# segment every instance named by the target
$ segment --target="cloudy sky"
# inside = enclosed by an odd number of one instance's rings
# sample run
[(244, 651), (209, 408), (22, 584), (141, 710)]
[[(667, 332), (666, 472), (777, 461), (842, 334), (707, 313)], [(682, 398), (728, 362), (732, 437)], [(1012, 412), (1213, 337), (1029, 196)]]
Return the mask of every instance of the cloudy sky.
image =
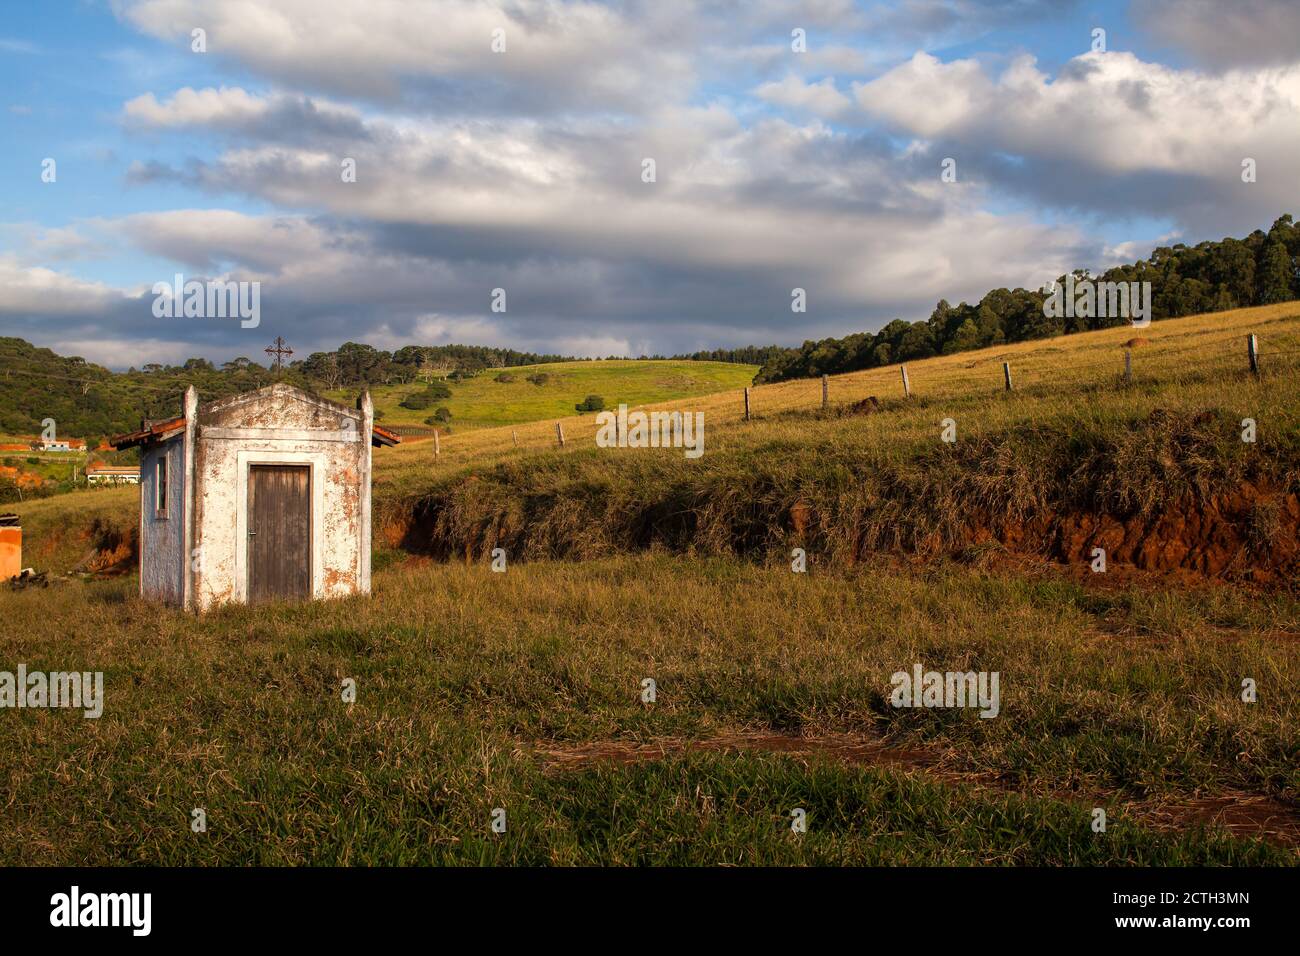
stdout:
[[(0, 25), (0, 332), (112, 366), (253, 356), (280, 334), (302, 355), (352, 339), (382, 347), (457, 342), (586, 355), (662, 353), (840, 335), (927, 316), (938, 299), (974, 299), (993, 286), (1036, 286), (1065, 271), (1146, 256), (1154, 245), (1243, 234), (1300, 205), (1300, 4), (1292, 0), (905, 0), (697, 0), (100, 0), (14, 1)], [(220, 318), (155, 318), (151, 287), (176, 275), (261, 282), (261, 325)], [(806, 289), (807, 313), (791, 313), (791, 289)], [(1254, 158), (1258, 181), (1242, 183), (1241, 163)], [(506, 312), (491, 311), (495, 288), (505, 289)], [(944, 160), (955, 160), (956, 182), (943, 181)], [(355, 161), (355, 182), (344, 182), (344, 160)]]

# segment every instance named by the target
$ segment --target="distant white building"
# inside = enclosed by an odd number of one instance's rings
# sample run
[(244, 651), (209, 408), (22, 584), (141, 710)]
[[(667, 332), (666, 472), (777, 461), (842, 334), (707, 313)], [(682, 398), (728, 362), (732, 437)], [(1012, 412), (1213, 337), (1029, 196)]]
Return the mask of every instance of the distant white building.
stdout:
[(166, 421), (145, 423), (141, 430), (111, 439), (114, 448), (141, 447), (140, 588), (143, 597), (202, 611), (222, 603), (326, 598), (370, 592), (371, 550), (371, 446), (397, 445), (398, 435), (374, 425), (370, 394), (362, 395), (355, 410), (282, 383), (276, 385), (200, 405), (194, 387), (185, 392), (182, 415)]
[(93, 466), (86, 468), (86, 477), (88, 482), (92, 484), (138, 484), (140, 475), (140, 469), (136, 467)]
[(77, 439), (39, 439), (37, 444), (42, 451), (60, 452), (81, 451), (85, 449), (85, 441)]

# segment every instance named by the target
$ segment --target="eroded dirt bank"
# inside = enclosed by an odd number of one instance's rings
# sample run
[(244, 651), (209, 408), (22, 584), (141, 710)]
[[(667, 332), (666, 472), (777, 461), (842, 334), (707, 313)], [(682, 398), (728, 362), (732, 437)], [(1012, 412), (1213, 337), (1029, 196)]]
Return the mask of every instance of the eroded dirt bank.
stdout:
[(1082, 513), (1044, 514), (1027, 521), (992, 521), (967, 527), (971, 544), (977, 546), (993, 542), (1011, 552), (1043, 556), (1064, 563), (1092, 563), (1095, 549), (1103, 549), (1107, 565), (1131, 566), (1146, 571), (1162, 572), (1183, 571), (1205, 577), (1271, 583), (1294, 579), (1300, 569), (1300, 498), (1295, 494), (1246, 482), (1235, 490), (1203, 498), (1188, 497), (1155, 514), (1122, 517)]
[[(1024, 518), (969, 514), (956, 529), (919, 534), (897, 534), (883, 543), (877, 526), (865, 531), (835, 527), (837, 519), (800, 500), (767, 518), (773, 533), (757, 534), (745, 529), (719, 550), (716, 529), (711, 529), (705, 546), (695, 547), (682, 516), (659, 525), (650, 513), (633, 521), (623, 542), (608, 536), (587, 536), (568, 544), (533, 539), (516, 526), (513, 515), (495, 515), (475, 529), (458, 527), (428, 503), (407, 515), (387, 521), (379, 530), (380, 545), (444, 559), (475, 560), (501, 546), (521, 557), (581, 558), (660, 547), (685, 553), (721, 551), (783, 560), (791, 548), (806, 547), (811, 562), (818, 562), (817, 548), (829, 545), (830, 560), (860, 561), (880, 552), (925, 559), (955, 557), (984, 548), (1047, 559), (1065, 565), (1093, 565), (1097, 549), (1104, 551), (1107, 569), (1128, 567), (1151, 572), (1178, 572), (1184, 576), (1275, 585), (1293, 583), (1300, 574), (1300, 496), (1275, 486), (1243, 482), (1235, 490), (1201, 497), (1187, 496), (1153, 513), (1123, 516), (1043, 509)], [(835, 540), (838, 531), (853, 541)], [(581, 524), (580, 514), (569, 519)]]
[(1104, 550), (1107, 570), (1122, 568), (1270, 585), (1295, 581), (1300, 565), (1300, 445), (1284, 428), (1262, 443), (1243, 442), (1236, 417), (1217, 409), (1171, 411), (1158, 408), (1139, 418), (1051, 427), (1025, 424), (953, 444), (917, 448), (910, 454), (836, 443), (837, 431), (822, 431), (805, 446), (735, 447), (688, 468), (664, 457), (569, 454), (517, 461), (451, 475), (414, 499), (381, 502), (377, 513), (378, 545), (436, 558), (475, 560), (503, 547), (512, 559), (576, 560), (656, 549), (688, 555), (733, 555), (788, 563), (792, 548), (804, 548), (810, 564), (848, 565), (880, 554), (927, 560), (985, 550), (1045, 559), (1065, 565), (1089, 564)]

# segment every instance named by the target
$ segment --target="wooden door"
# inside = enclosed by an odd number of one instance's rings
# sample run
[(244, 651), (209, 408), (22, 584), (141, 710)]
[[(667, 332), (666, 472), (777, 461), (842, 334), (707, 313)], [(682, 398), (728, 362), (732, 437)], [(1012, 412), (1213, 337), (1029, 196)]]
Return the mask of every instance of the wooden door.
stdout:
[(274, 600), (305, 600), (311, 597), (311, 523), (310, 466), (266, 465), (251, 465), (248, 483), (247, 521), (248, 539), (248, 598), (250, 603)]

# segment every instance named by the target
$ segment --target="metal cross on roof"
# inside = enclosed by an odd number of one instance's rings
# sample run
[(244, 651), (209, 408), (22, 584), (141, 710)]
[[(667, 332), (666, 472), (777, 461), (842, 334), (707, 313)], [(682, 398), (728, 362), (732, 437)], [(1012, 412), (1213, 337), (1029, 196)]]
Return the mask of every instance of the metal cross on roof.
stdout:
[(284, 356), (293, 355), (293, 350), (287, 347), (287, 345), (279, 335), (272, 347), (268, 347), (264, 351), (275, 356), (274, 367), (276, 371), (282, 370), (282, 361)]

